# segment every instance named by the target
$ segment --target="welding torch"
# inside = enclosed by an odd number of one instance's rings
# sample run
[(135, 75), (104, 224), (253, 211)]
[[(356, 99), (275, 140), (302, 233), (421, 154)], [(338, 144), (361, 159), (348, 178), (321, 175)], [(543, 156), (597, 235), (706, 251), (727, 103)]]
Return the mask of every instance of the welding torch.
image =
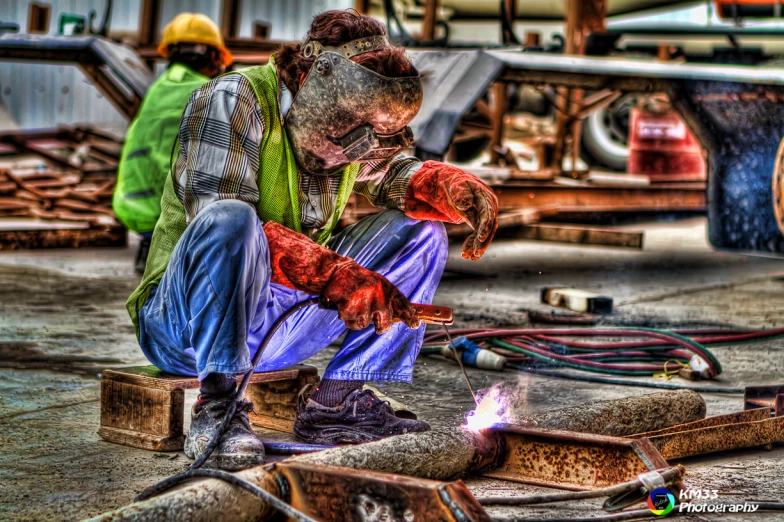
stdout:
[(439, 325), (443, 326), (445, 332), (449, 342), (449, 346), (454, 354), (462, 373), (474, 401), (478, 404), (477, 397), (463, 363), (462, 357), (454, 343), (446, 325), (452, 325), (454, 320), (453, 309), (443, 306), (419, 304), (412, 303), (421, 322), (427, 324)]
[[(412, 303), (412, 304), (421, 323), (444, 326), (443, 327), (449, 342), (449, 346), (454, 354), (462, 373), (474, 401), (478, 404), (477, 396), (465, 369), (463, 362), (462, 357), (452, 339), (447, 326), (453, 324), (454, 318), (453, 309), (443, 306)], [(334, 305), (322, 298), (319, 301), (319, 307), (326, 309), (337, 309)], [(400, 322), (400, 318), (396, 318), (393, 322)]]

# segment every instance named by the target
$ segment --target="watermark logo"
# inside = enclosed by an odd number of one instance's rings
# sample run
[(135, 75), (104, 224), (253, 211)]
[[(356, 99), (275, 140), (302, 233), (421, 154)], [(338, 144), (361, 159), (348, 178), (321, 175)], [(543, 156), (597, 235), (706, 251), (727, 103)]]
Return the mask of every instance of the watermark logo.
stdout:
[(675, 496), (668, 490), (664, 488), (657, 488), (650, 493), (648, 497), (647, 503), (650, 510), (654, 515), (663, 516), (667, 515), (675, 508)]

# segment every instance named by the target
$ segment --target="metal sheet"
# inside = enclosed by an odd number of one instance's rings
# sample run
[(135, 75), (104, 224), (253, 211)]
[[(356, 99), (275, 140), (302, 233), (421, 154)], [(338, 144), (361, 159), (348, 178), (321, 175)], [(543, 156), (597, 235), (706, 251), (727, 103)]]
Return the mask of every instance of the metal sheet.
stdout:
[(504, 439), (506, 452), (502, 462), (498, 468), (484, 472), (485, 476), (519, 482), (575, 490), (587, 490), (607, 487), (635, 479), (639, 474), (652, 470), (667, 467), (667, 462), (646, 438), (635, 440), (573, 432), (537, 429), (508, 425), (501, 425), (487, 430), (500, 434)]
[[(139, 57), (132, 49), (95, 36), (63, 37), (59, 36), (6, 34), (0, 38), (0, 59), (28, 62), (58, 63), (79, 65), (102, 93), (129, 119), (134, 115), (144, 94), (153, 80), (153, 76)], [(48, 67), (52, 73), (58, 73), (58, 68)], [(42, 85), (38, 89), (45, 93), (47, 87)]]
[(419, 113), (410, 125), (414, 133), (417, 149), (439, 157), (445, 153), (449, 146), (462, 116), (471, 109), (502, 69), (502, 63), (479, 49), (472, 51), (409, 51), (408, 54), (422, 75), (424, 92), (424, 101)]
[(666, 80), (695, 80), (758, 84), (759, 85), (784, 86), (784, 69), (750, 66), (661, 62), (648, 59), (638, 59), (615, 57), (587, 57), (546, 53), (523, 52), (510, 50), (486, 51), (490, 55), (504, 63), (504, 75), (514, 74), (523, 80), (526, 74), (537, 72), (552, 74), (568, 74), (583, 78), (586, 82), (585, 87), (591, 88), (590, 77), (599, 77)]

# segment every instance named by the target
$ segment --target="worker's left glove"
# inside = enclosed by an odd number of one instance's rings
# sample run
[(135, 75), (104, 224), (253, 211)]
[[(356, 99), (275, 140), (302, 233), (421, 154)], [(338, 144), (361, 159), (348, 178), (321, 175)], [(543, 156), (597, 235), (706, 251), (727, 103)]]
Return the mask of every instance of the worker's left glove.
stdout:
[(427, 161), (413, 176), (408, 186), (405, 202), (405, 212), (407, 216), (422, 220), (435, 220), (456, 223), (466, 222), (475, 230), (463, 244), (462, 257), (476, 261), (481, 257), (492, 240), (497, 228), (498, 200), (490, 187), (475, 176), (450, 165), (434, 161)]

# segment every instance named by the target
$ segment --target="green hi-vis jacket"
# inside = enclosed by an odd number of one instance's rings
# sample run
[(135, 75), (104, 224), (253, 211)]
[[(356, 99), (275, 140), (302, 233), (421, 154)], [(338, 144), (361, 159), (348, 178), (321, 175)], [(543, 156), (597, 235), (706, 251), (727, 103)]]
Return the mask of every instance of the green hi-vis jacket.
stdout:
[(118, 178), (112, 204), (115, 213), (122, 223), (131, 230), (142, 233), (152, 231), (161, 213), (161, 197), (169, 167), (172, 148), (178, 133), (183, 111), (193, 91), (210, 81), (208, 77), (201, 75), (184, 65), (175, 62), (151, 85), (145, 96), (139, 112), (128, 130), (118, 169)]
[[(274, 63), (271, 59), (267, 65), (248, 68), (234, 74), (241, 74), (248, 79), (256, 96), (264, 127), (264, 133), (260, 149), (260, 162), (256, 180), (259, 191), (259, 199), (256, 208), (257, 214), (262, 222), (273, 221), (301, 233), (298, 194), (298, 172), (293, 153), (281, 121), (278, 103), (278, 86)], [(161, 201), (161, 216), (155, 228), (145, 272), (141, 283), (127, 301), (126, 306), (138, 333), (138, 314), (153, 287), (159, 283), (168, 265), (172, 252), (187, 227), (185, 209), (176, 194), (174, 186), (174, 175), (171, 171), (166, 178)], [(317, 239), (318, 244), (326, 243), (346, 206), (361, 165), (356, 163), (347, 166), (344, 170), (332, 219)]]

